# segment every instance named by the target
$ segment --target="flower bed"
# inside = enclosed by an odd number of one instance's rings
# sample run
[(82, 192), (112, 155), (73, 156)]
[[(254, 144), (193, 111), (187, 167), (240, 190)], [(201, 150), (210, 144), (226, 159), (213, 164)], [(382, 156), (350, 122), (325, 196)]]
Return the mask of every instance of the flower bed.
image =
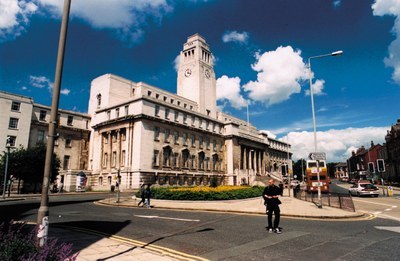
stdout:
[[(158, 199), (177, 200), (224, 200), (241, 199), (257, 197), (261, 196), (263, 191), (264, 187), (260, 187), (256, 186), (252, 187), (248, 186), (227, 186), (209, 187), (205, 187), (199, 186), (197, 187), (152, 187), (151, 192), (152, 198)], [(141, 195), (136, 195), (139, 197)]]

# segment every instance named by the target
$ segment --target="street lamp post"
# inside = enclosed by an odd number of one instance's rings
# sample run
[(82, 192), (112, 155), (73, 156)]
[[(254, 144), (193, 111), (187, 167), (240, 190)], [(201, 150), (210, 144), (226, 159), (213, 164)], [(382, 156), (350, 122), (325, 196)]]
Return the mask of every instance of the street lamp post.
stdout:
[[(311, 102), (312, 112), (313, 127), (314, 141), (314, 149), (316, 153), (317, 151), (317, 140), (316, 127), (316, 123), (314, 105), (314, 101), (312, 83), (311, 58), (312, 59), (321, 58), (325, 57), (334, 56), (338, 56), (343, 54), (343, 50), (339, 50), (328, 54), (319, 55), (317, 56), (313, 56), (308, 58), (309, 79), (310, 89)], [(322, 207), (321, 194), (320, 180), (319, 169), (319, 163), (317, 160), (317, 172), (318, 192), (318, 199), (320, 206), (318, 207)]]
[[(8, 139), (7, 138), (7, 142), (6, 146), (7, 150), (6, 157), (5, 167), (4, 176), (3, 193), (3, 199), (5, 199), (7, 184), (6, 186), (7, 182), (8, 166), (9, 155), (10, 151), (10, 147), (11, 147)], [(10, 188), (9, 189), (10, 191)]]

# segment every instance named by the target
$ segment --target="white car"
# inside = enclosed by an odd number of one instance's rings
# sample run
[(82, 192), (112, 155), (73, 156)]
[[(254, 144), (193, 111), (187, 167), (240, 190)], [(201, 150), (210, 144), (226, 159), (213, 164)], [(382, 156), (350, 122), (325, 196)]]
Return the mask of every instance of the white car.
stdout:
[(379, 188), (374, 185), (370, 183), (360, 182), (361, 183), (356, 183), (352, 185), (349, 189), (349, 193), (352, 195), (362, 196), (367, 195), (378, 197), (379, 195)]
[(300, 184), (300, 181), (298, 180), (292, 180), (290, 184), (291, 184), (292, 187), (295, 187)]

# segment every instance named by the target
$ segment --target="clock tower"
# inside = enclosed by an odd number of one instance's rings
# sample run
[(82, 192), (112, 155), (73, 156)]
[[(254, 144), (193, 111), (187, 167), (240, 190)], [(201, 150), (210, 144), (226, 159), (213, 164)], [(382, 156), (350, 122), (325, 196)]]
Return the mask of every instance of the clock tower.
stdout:
[(216, 81), (213, 66), (213, 59), (208, 45), (203, 37), (198, 34), (196, 34), (188, 37), (187, 42), (183, 45), (183, 49), (180, 53), (177, 82), (177, 93), (178, 95), (194, 101), (198, 103), (199, 112), (207, 115), (216, 119)]

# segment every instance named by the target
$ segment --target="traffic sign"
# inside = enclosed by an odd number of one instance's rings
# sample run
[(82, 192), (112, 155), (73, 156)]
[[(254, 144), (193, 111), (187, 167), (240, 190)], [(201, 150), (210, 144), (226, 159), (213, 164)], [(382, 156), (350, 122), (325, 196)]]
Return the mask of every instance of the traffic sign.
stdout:
[(326, 160), (326, 154), (323, 152), (313, 152), (309, 154), (309, 159), (314, 160)]

